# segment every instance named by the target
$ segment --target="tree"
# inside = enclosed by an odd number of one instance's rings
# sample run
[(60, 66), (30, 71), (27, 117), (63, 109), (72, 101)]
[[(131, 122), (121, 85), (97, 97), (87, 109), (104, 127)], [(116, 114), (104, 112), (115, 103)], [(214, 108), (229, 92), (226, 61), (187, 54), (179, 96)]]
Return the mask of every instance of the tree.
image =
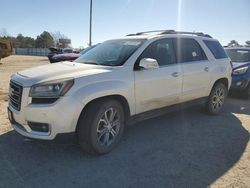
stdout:
[(56, 47), (63, 48), (68, 47), (68, 44), (70, 43), (65, 42), (65, 44), (60, 43), (59, 40), (60, 39), (68, 39), (68, 37), (67, 37), (59, 32), (59, 31), (53, 34), (53, 33), (50, 34), (49, 32), (45, 31), (42, 33), (35, 39), (31, 37), (23, 36), (21, 33), (17, 35), (17, 37), (10, 36), (7, 32), (7, 30), (3, 28), (2, 30), (0, 27), (0, 39), (6, 39), (10, 41), (11, 41), (13, 47), (16, 48), (36, 48), (34, 47), (41, 48), (45, 48), (54, 47), (56, 43), (57, 44)]
[(38, 48), (47, 48), (52, 47), (54, 46), (54, 42), (53, 38), (49, 32), (45, 31), (43, 33), (38, 36), (37, 37), (35, 42), (35, 46)]
[(22, 34), (18, 34), (18, 35), (14, 41), (14, 45), (13, 46), (17, 48), (19, 48), (23, 47), (24, 37)]
[(231, 47), (241, 46), (236, 40), (231, 40), (229, 44), (226, 46)]
[(34, 39), (30, 37), (25, 37), (24, 40), (24, 46), (22, 47), (27, 48), (34, 48), (35, 46), (35, 39)]
[(69, 39), (68, 37), (63, 34), (62, 34), (58, 31), (54, 32), (56, 33), (51, 33), (53, 32), (50, 33), (53, 38), (55, 46), (55, 47), (60, 48), (64, 48), (69, 47), (71, 46), (67, 43), (60, 43), (59, 40), (62, 39)]
[(34, 48), (35, 46), (35, 39), (34, 39), (30, 37), (25, 37), (21, 34), (17, 34), (19, 35), (15, 38), (16, 37), (7, 37), (8, 40), (10, 40), (14, 48)]
[(250, 40), (245, 42), (247, 47), (250, 47)]

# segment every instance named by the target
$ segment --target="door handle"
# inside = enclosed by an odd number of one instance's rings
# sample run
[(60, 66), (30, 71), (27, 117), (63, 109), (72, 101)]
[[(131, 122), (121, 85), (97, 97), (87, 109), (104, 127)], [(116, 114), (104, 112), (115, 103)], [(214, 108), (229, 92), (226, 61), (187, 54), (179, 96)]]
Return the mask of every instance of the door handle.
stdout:
[(179, 72), (175, 72), (171, 74), (173, 75), (171, 76), (175, 77), (179, 77), (181, 74)]
[(209, 72), (209, 67), (205, 67), (204, 70), (205, 72)]

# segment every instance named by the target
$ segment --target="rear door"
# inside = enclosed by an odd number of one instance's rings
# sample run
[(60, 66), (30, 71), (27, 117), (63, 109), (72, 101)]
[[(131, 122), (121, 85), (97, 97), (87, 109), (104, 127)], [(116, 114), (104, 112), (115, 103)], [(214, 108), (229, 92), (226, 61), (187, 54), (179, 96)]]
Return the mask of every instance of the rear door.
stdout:
[(181, 67), (176, 61), (176, 57), (173, 43), (173, 39), (159, 39), (148, 46), (137, 60), (135, 67), (138, 67), (140, 60), (144, 58), (151, 58), (157, 60), (160, 68), (154, 69), (148, 69), (136, 68), (134, 74), (135, 72), (135, 87), (136, 109), (136, 114), (151, 110), (174, 104), (179, 103), (180, 101), (182, 85), (182, 76)]
[(174, 40), (175, 47), (177, 54), (177, 60), (181, 65), (182, 70), (183, 74), (182, 100), (182, 102), (188, 101), (206, 96), (207, 96), (208, 90), (210, 87), (210, 71), (211, 63), (207, 58), (204, 52), (199, 43), (195, 39), (191, 38), (178, 38)]

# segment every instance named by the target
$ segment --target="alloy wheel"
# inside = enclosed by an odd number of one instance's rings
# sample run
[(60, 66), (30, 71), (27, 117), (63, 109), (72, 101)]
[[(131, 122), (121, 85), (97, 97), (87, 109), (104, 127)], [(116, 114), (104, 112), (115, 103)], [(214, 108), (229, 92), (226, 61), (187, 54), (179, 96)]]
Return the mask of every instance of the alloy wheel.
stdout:
[(97, 139), (99, 144), (105, 146), (110, 146), (115, 140), (119, 133), (121, 124), (121, 120), (120, 115), (117, 109), (116, 109), (112, 107), (110, 108), (108, 108), (102, 115), (98, 123), (97, 130)]
[(225, 98), (225, 94), (224, 90), (220, 87), (218, 88), (217, 88), (212, 98), (212, 106), (215, 111), (217, 111), (221, 109), (223, 105)]

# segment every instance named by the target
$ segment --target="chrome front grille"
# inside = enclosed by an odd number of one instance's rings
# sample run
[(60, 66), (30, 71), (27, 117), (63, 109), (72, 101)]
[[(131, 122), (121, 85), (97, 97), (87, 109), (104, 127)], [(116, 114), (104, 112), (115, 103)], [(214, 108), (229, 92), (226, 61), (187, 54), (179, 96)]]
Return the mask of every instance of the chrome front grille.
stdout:
[(12, 81), (10, 81), (9, 94), (9, 102), (12, 107), (18, 111), (22, 110), (21, 109), (22, 94), (23, 88), (22, 86)]

